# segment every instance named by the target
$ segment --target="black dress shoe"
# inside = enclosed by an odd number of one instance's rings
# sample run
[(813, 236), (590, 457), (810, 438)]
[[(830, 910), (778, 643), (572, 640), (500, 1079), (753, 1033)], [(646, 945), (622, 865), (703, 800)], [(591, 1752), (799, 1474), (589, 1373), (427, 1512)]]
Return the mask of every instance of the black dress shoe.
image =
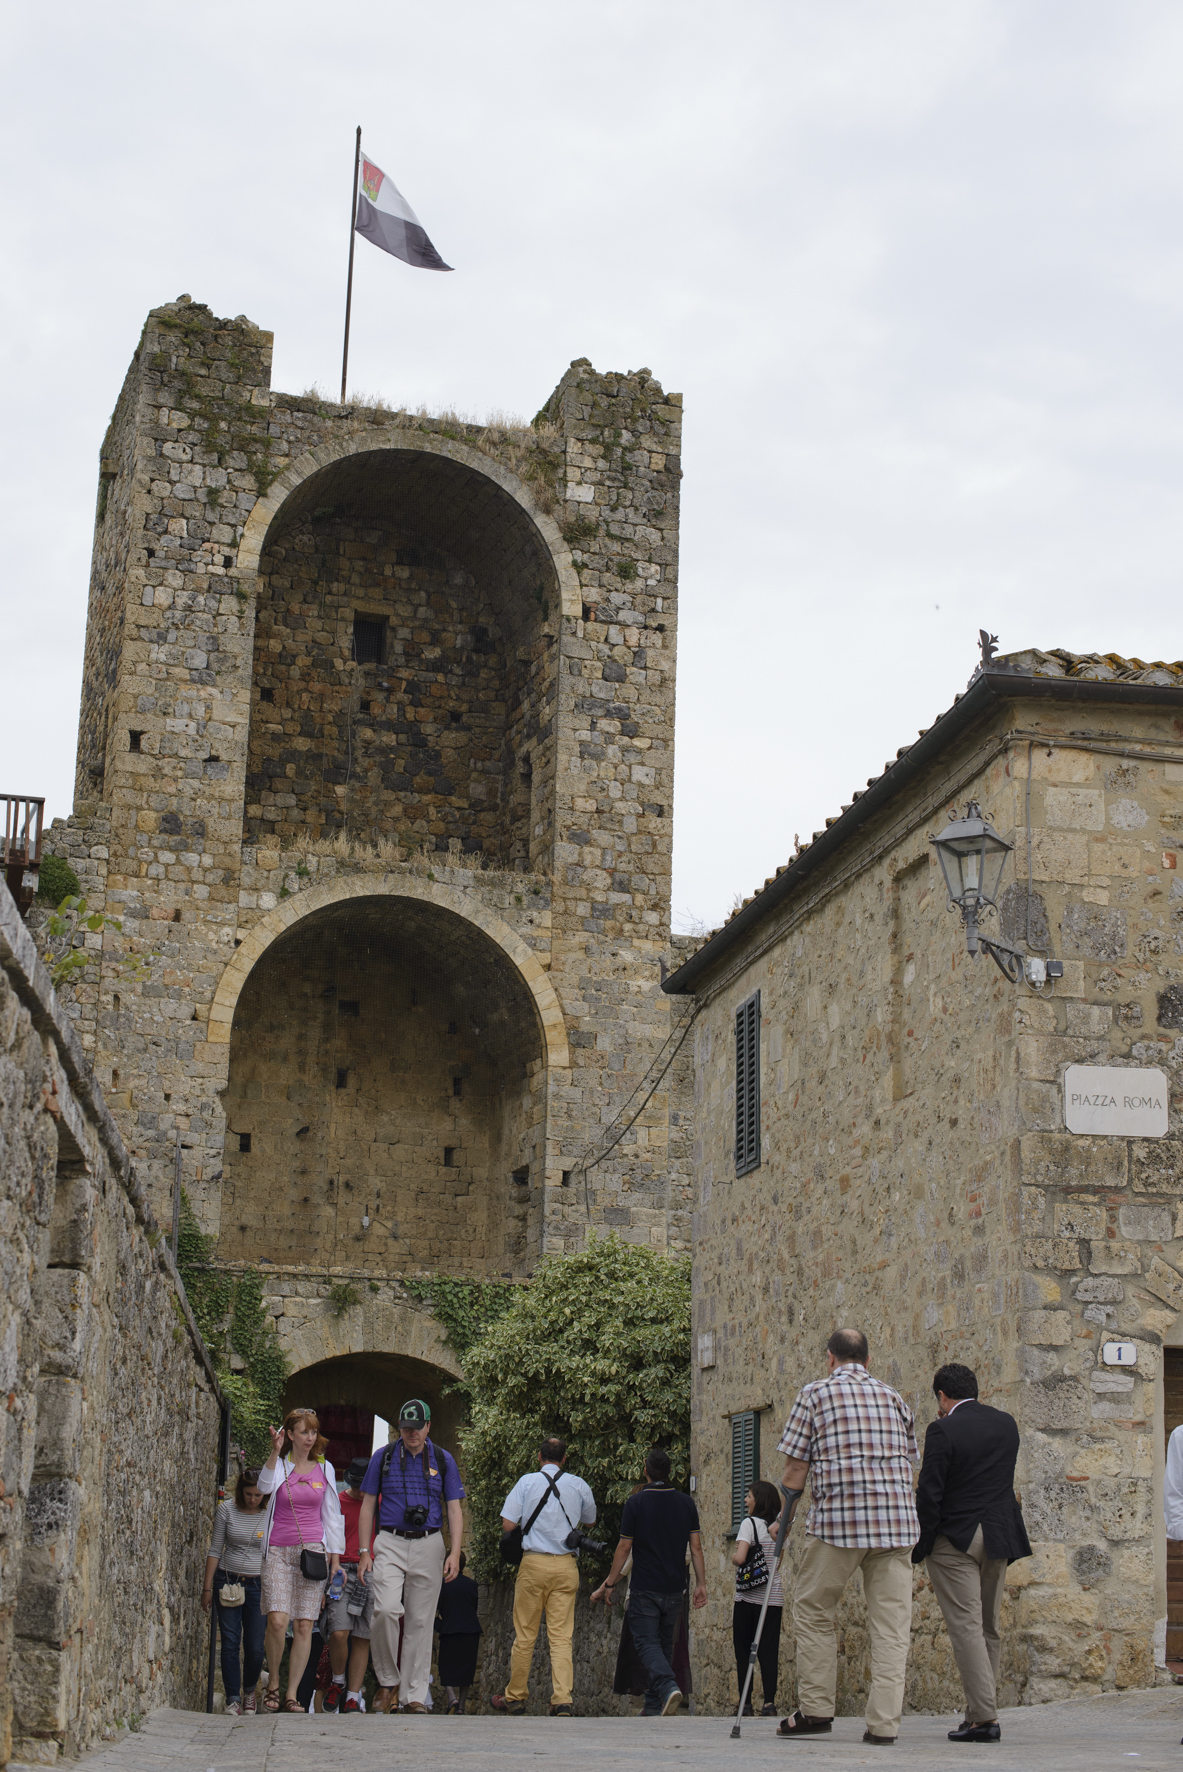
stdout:
[(996, 1721), (972, 1724), (967, 1721), (963, 1722), (957, 1729), (949, 1732), (948, 1737), (951, 1741), (972, 1742), (985, 1742), (1000, 1741), (1001, 1735), (1000, 1724)]
[(873, 1734), (870, 1730), (866, 1730), (862, 1739), (864, 1744), (887, 1745), (895, 1744), (897, 1737), (883, 1737)]

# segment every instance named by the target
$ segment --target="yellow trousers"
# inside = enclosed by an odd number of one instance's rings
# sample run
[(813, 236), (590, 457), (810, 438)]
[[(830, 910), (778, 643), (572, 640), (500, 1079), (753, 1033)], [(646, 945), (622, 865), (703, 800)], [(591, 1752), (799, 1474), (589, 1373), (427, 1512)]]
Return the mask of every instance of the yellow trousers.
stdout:
[(552, 1706), (572, 1704), (573, 1663), (572, 1650), (575, 1604), (579, 1586), (579, 1574), (575, 1556), (525, 1552), (516, 1578), (513, 1615), (515, 1638), (511, 1658), (511, 1672), (505, 1695), (509, 1702), (525, 1701), (528, 1696), (528, 1679), (540, 1623), (545, 1615), (552, 1674)]

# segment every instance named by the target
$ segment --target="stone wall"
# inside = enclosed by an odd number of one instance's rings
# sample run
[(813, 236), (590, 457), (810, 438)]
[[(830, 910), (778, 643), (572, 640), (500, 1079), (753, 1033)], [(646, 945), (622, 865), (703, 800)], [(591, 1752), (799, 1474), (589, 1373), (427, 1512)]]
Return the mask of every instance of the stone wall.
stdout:
[[(1165, 1558), (1156, 1497), (1163, 1456), (1160, 1342), (1174, 1338), (1183, 1292), (1182, 1048), (1174, 1005), (1183, 973), (1183, 905), (1174, 861), (1183, 815), (1183, 755), (1175, 704), (1081, 708), (1051, 701), (1005, 705), (1002, 688), (988, 718), (960, 735), (702, 978), (696, 1040), (695, 1466), (713, 1592), (706, 1617), (696, 1621), (696, 1660), (708, 1702), (725, 1708), (736, 1689), (729, 1634), (730, 1415), (760, 1411), (762, 1475), (780, 1477), (776, 1440), (799, 1384), (824, 1372), (824, 1339), (838, 1323), (866, 1328), (873, 1370), (903, 1391), (923, 1428), (934, 1412), (931, 1373), (948, 1358), (974, 1366), (985, 1399), (1016, 1414), (1023, 1438), (1019, 1476), (1035, 1557), (1011, 1567), (1005, 1616), (1002, 1703), (1027, 1702), (1152, 1682), (1154, 1625), (1165, 1613)], [(1004, 937), (1027, 936), (1027, 801), (1031, 828), (1031, 938), (1064, 957), (1064, 978), (1042, 992), (1006, 981), (985, 955), (970, 961), (927, 840), (952, 804), (974, 796), (1017, 848), (1002, 904)], [(1170, 1135), (1154, 1141), (1076, 1137), (1063, 1128), (1063, 1071), (1071, 1062), (1164, 1067), (1171, 1078)], [(761, 993), (762, 1162), (751, 1175), (735, 1178), (735, 1008), (757, 987)], [(907, 1701), (915, 1709), (951, 1709), (957, 1682), (933, 1593), (918, 1571)], [(840, 1614), (842, 1710), (860, 1708), (868, 1679), (868, 1644), (855, 1583)], [(1140, 1348), (1134, 1375), (1103, 1366), (1101, 1340), (1118, 1332)], [(786, 1630), (785, 1667), (791, 1676), (794, 1645)]]
[(0, 1758), (44, 1763), (85, 1748), (113, 1724), (162, 1705), (198, 1706), (203, 1700), (207, 1626), (195, 1600), (216, 1499), (221, 1404), (216, 1384), (166, 1249), (72, 1028), (62, 1014), (11, 897), (0, 884), (0, 1388), (6, 1395), (0, 1492)]

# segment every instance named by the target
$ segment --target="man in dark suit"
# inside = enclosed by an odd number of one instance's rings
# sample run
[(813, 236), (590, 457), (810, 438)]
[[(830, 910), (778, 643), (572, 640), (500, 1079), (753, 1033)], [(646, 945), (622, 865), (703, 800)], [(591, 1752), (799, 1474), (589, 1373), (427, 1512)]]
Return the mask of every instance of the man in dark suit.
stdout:
[(932, 1382), (939, 1415), (928, 1427), (916, 1500), (921, 1535), (912, 1552), (913, 1564), (924, 1560), (943, 1614), (966, 1697), (965, 1721), (948, 1736), (953, 1741), (980, 1742), (1001, 1740), (996, 1708), (1000, 1650), (999, 1622), (1008, 1563), (1032, 1554), (1013, 1483), (1020, 1438), (1013, 1416), (978, 1402), (977, 1378), (971, 1369), (952, 1362), (938, 1369)]

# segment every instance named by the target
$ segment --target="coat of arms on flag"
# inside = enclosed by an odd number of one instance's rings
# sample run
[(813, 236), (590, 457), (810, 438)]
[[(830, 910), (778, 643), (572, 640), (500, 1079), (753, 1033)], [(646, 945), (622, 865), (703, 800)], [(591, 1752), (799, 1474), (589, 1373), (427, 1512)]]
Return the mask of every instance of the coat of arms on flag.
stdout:
[(391, 181), (376, 164), (363, 157), (355, 223), (356, 231), (369, 241), (414, 267), (444, 271), (452, 270), (440, 257), (412, 209)]

